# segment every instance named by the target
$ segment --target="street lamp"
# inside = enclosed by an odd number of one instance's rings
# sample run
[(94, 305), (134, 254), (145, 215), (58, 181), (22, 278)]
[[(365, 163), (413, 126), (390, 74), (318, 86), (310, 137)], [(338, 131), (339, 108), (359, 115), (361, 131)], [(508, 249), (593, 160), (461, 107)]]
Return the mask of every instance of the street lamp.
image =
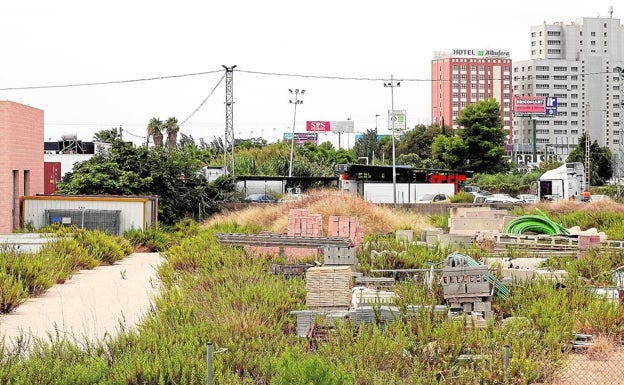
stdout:
[(294, 150), (295, 128), (296, 117), (297, 105), (303, 103), (303, 101), (298, 99), (300, 93), (302, 96), (305, 92), (305, 90), (296, 89), (293, 91), (292, 89), (288, 89), (289, 93), (294, 94), (294, 101), (289, 99), (289, 103), (294, 104), (294, 112), (292, 132), (291, 145), (290, 155), (289, 170), (289, 177), (292, 177), (293, 160)]
[(400, 82), (394, 82), (393, 75), (391, 75), (391, 79), (389, 83), (384, 83), (384, 87), (390, 87), (391, 91), (391, 117), (392, 147), (392, 166), (393, 188), (393, 202), (396, 206), (397, 201), (396, 196), (396, 172), (395, 149), (395, 127), (394, 104), (394, 88), (400, 86)]

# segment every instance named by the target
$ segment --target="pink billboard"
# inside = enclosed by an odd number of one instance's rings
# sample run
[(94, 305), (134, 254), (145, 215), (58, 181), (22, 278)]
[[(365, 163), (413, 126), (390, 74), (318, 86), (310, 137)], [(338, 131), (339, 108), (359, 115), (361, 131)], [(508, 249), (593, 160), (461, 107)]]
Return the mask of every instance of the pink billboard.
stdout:
[(515, 96), (514, 101), (514, 114), (544, 114), (546, 109), (545, 96)]
[(326, 132), (330, 131), (331, 123), (328, 121), (307, 121), (306, 124), (306, 131), (309, 132)]

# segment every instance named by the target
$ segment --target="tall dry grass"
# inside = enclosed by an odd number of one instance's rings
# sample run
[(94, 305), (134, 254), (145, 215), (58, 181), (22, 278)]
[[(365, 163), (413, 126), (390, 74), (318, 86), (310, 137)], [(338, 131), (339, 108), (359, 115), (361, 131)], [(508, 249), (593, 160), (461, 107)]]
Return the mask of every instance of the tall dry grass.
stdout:
[(601, 212), (620, 213), (624, 213), (624, 204), (618, 203), (614, 201), (599, 201), (586, 203), (584, 202), (561, 200), (549, 202), (541, 202), (535, 205), (535, 207), (553, 214), (567, 214), (573, 212), (581, 212), (590, 213)]
[(213, 216), (202, 225), (208, 227), (218, 223), (234, 221), (240, 225), (255, 225), (270, 233), (284, 233), (288, 222), (288, 217), (290, 209), (306, 209), (311, 214), (321, 214), (324, 226), (323, 233), (327, 236), (327, 224), (330, 216), (354, 216), (359, 218), (359, 223), (363, 227), (365, 235), (389, 233), (397, 229), (411, 229), (418, 233), (423, 229), (430, 226), (425, 216), (392, 207), (376, 205), (368, 202), (356, 195), (331, 189), (320, 189), (310, 191), (307, 198), (301, 201), (268, 205), (262, 204), (255, 204), (241, 210), (226, 212)]

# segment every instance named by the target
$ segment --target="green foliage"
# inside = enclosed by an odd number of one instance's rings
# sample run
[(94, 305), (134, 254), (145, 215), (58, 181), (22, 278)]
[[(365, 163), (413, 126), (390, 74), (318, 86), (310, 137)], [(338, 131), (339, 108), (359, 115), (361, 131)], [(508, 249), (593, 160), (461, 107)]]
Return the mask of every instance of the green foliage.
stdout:
[(462, 127), (457, 131), (457, 136), (449, 137), (442, 135), (435, 137), (432, 146), (432, 157), (443, 164), (448, 168), (462, 170), (470, 170), (480, 173), (495, 173), (509, 170), (509, 165), (504, 158), (504, 142), (506, 133), (502, 128), (499, 102), (492, 98), (468, 106), (461, 111), (457, 119), (457, 124)]
[[(612, 162), (613, 156), (609, 147), (600, 147), (597, 141), (594, 141), (590, 146), (590, 171), (590, 185), (595, 186), (603, 186), (613, 175), (613, 167)], [(577, 145), (568, 156), (567, 162), (581, 162), (585, 165), (585, 149), (587, 138), (586, 134), (584, 132), (580, 137)]]
[(292, 349), (287, 351), (277, 359), (277, 371), (271, 385), (302, 385), (317, 384), (330, 385), (353, 384), (353, 380), (348, 373), (342, 373), (331, 363), (315, 355), (310, 355), (297, 350)]
[[(231, 221), (208, 229), (199, 229), (189, 221), (175, 226), (181, 234), (190, 234), (178, 245), (172, 246), (165, 255), (167, 262), (158, 269), (162, 283), (161, 294), (155, 301), (154, 306), (136, 331), (122, 330), (118, 336), (100, 343), (77, 346), (66, 340), (54, 340), (19, 358), (0, 349), (0, 382), (15, 385), (36, 383), (57, 384), (199, 384), (205, 382), (206, 364), (206, 343), (211, 340), (216, 348), (226, 347), (227, 351), (213, 355), (213, 375), (216, 383), (227, 385), (242, 384), (454, 384), (551, 383), (551, 376), (566, 359), (566, 347), (573, 332), (604, 333), (620, 338), (624, 335), (624, 308), (591, 296), (582, 280), (572, 276), (563, 288), (546, 280), (537, 280), (511, 286), (512, 295), (505, 301), (495, 296), (493, 305), (499, 318), (491, 320), (483, 329), (467, 326), (464, 319), (453, 320), (424, 306), (415, 316), (408, 316), (407, 306), (415, 304), (432, 306), (442, 302), (441, 286), (435, 281), (430, 289), (417, 276), (400, 276), (395, 289), (399, 297), (396, 304), (401, 311), (399, 318), (385, 324), (355, 325), (335, 319), (327, 340), (312, 345), (295, 334), (295, 317), (289, 312), (306, 307), (306, 283), (304, 278), (287, 278), (269, 274), (269, 266), (276, 261), (266, 256), (250, 256), (240, 247), (221, 246), (214, 237), (214, 232), (252, 232), (257, 229), (242, 227)], [(379, 236), (369, 238), (357, 255), (364, 273), (370, 276), (373, 269), (424, 269), (441, 264), (450, 251)], [(585, 260), (571, 259), (550, 259), (584, 275), (601, 277), (592, 270), (606, 270), (622, 256), (614, 255), (602, 266), (595, 255)], [(504, 345), (509, 345), (511, 359), (505, 377)], [(482, 360), (461, 360), (460, 355), (480, 356)], [(501, 324), (501, 316), (516, 316), (515, 320)]]
[(449, 198), (452, 203), (473, 203), (474, 201), (474, 197), (476, 197), (472, 194), (461, 191), (460, 192)]
[(135, 249), (153, 252), (165, 251), (171, 243), (171, 236), (166, 232), (158, 228), (149, 228), (145, 230), (137, 229), (133, 228), (124, 232), (123, 237), (130, 242), (130, 243)]
[(72, 172), (67, 173), (59, 184), (57, 191), (62, 194), (73, 194), (154, 195), (158, 196), (159, 221), (165, 225), (175, 223), (186, 217), (205, 217), (219, 210), (217, 201), (233, 191), (234, 184), (231, 178), (222, 178), (215, 182), (214, 186), (207, 181), (201, 169), (213, 154), (209, 151), (203, 152), (193, 145), (187, 145), (182, 148), (158, 146), (149, 150), (145, 147), (136, 147), (131, 143), (114, 141), (109, 152), (97, 155), (86, 161), (77, 164)]

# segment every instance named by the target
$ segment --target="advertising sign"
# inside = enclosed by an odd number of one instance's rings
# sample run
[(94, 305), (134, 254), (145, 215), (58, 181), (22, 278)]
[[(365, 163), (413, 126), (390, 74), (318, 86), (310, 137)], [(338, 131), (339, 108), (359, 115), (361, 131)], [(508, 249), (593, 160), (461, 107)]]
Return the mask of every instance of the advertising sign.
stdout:
[(350, 121), (331, 121), (330, 124), (331, 124), (330, 131), (336, 133), (353, 133), (354, 131), (354, 122), (349, 120)]
[[(297, 145), (302, 145), (307, 142), (311, 142), (317, 145), (318, 139), (318, 134), (314, 132), (315, 133), (307, 133), (309, 132), (301, 133), (296, 132), (294, 138), (294, 143)], [(291, 133), (283, 133), (283, 139), (285, 142), (289, 142), (292, 140), (293, 134)]]
[(309, 132), (325, 132), (330, 131), (331, 123), (332, 122), (326, 121), (307, 121), (306, 124), (306, 131)]
[(306, 121), (306, 131), (311, 132), (326, 132), (330, 131), (334, 133), (354, 133), (354, 122), (349, 120), (347, 121)]
[(546, 104), (545, 111), (546, 115), (550, 116), (554, 116), (557, 115), (557, 97), (546, 97)]
[(545, 114), (546, 110), (546, 101), (544, 96), (514, 96), (514, 114)]
[(406, 125), (405, 110), (388, 110), (388, 129), (392, 131), (403, 131), (407, 129)]

